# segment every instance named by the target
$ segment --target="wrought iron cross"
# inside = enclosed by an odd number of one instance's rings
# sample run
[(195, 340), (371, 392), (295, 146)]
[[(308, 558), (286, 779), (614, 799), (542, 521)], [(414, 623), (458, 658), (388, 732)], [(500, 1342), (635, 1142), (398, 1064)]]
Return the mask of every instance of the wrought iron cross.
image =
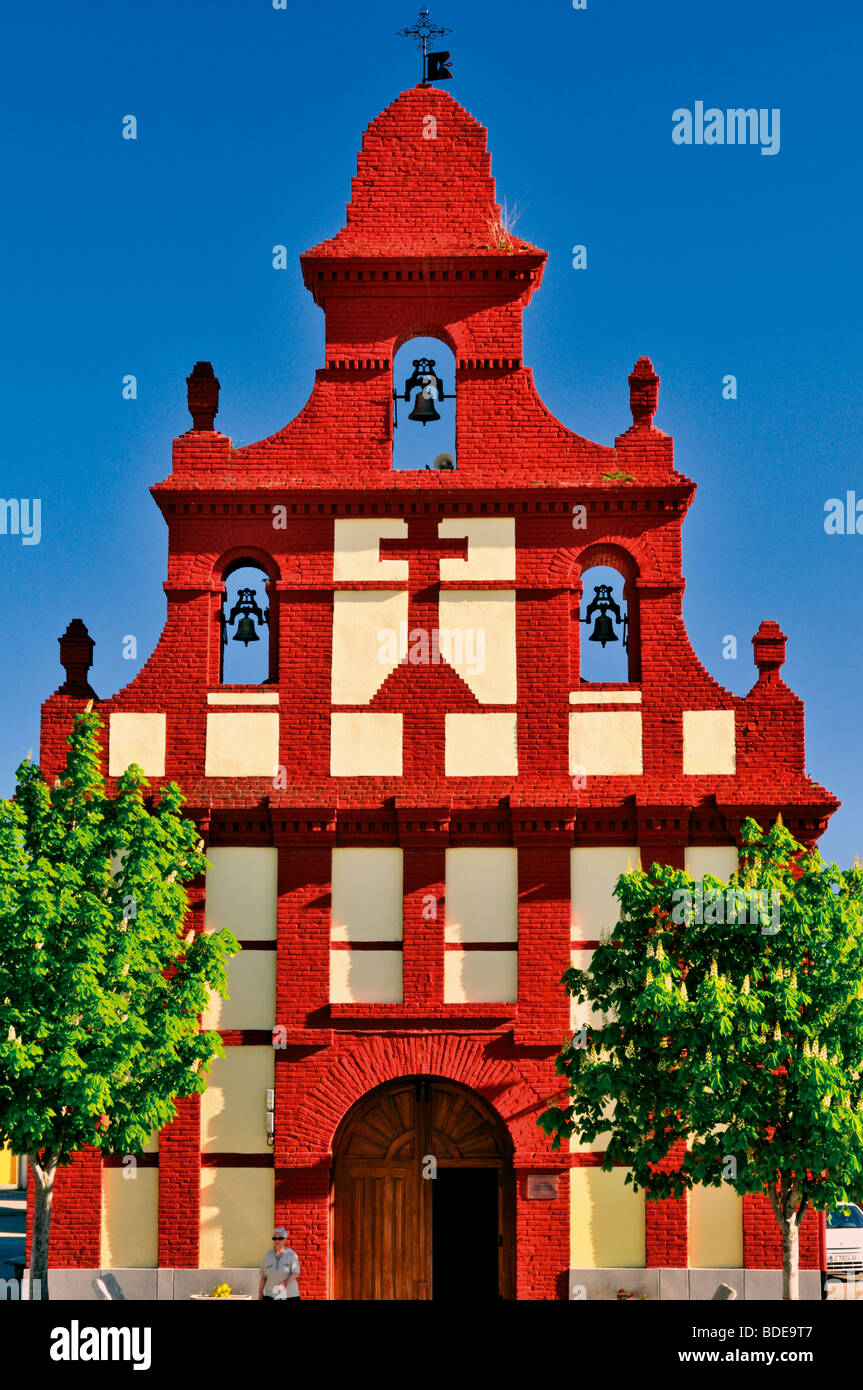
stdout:
[(398, 36), (413, 38), (416, 42), (417, 47), (422, 53), (422, 83), (426, 84), (428, 80), (428, 40), (432, 37), (442, 36), (452, 32), (451, 29), (433, 24), (430, 20), (428, 9), (422, 9), (419, 13), (417, 23), (398, 31)]

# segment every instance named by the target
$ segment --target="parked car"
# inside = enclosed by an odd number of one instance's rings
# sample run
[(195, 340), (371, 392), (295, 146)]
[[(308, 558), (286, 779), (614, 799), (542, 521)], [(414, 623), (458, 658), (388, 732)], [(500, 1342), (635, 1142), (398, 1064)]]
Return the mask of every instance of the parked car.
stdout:
[(827, 1273), (835, 1277), (863, 1278), (863, 1210), (856, 1203), (844, 1203), (826, 1214), (826, 1239)]

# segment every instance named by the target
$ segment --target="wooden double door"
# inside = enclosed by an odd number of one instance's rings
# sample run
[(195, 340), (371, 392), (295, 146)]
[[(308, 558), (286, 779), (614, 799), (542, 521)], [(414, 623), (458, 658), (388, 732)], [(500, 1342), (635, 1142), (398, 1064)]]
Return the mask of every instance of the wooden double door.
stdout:
[(335, 1299), (386, 1300), (486, 1301), (513, 1297), (513, 1190), (510, 1140), (503, 1124), (480, 1097), (458, 1084), (426, 1078), (406, 1078), (375, 1089), (352, 1109), (339, 1132), (334, 1155), (331, 1222), (332, 1236), (332, 1285)]

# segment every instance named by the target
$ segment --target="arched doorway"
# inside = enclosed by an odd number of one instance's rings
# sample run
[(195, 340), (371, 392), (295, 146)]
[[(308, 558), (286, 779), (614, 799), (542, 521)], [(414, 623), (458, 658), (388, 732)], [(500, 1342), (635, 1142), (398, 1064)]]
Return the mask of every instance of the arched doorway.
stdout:
[(501, 1120), (481, 1098), (463, 1086), (439, 1079), (413, 1077), (391, 1082), (372, 1091), (353, 1107), (342, 1123), (335, 1143), (332, 1196), (332, 1286), (334, 1299), (387, 1300), (485, 1301), (513, 1297), (513, 1190), (511, 1141)]

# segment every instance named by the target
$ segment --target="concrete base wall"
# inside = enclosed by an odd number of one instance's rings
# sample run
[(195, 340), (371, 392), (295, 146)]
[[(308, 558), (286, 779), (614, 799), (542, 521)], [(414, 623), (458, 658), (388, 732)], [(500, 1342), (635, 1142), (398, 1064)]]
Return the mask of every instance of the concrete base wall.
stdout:
[[(639, 1298), (643, 1294), (650, 1300), (693, 1301), (711, 1301), (720, 1284), (727, 1284), (736, 1291), (737, 1300), (782, 1301), (782, 1275), (780, 1270), (708, 1269), (652, 1269), (624, 1268), (605, 1268), (571, 1269), (569, 1282), (570, 1300), (616, 1299), (618, 1290), (622, 1288)], [(800, 1299), (821, 1301), (822, 1276), (819, 1271), (807, 1270), (800, 1272)]]
[(101, 1301), (93, 1285), (94, 1280), (101, 1278), (112, 1295), (119, 1300), (121, 1296), (128, 1301), (185, 1300), (198, 1293), (211, 1293), (219, 1284), (228, 1283), (234, 1293), (257, 1295), (259, 1272), (257, 1268), (217, 1269), (66, 1269), (48, 1270), (51, 1301)]
[[(650, 1269), (645, 1268), (570, 1269), (569, 1294), (571, 1300), (615, 1300), (619, 1288), (654, 1301), (711, 1301), (720, 1283), (735, 1288), (738, 1300), (781, 1301), (781, 1272), (777, 1270), (707, 1269)], [(49, 1271), (51, 1301), (99, 1301), (92, 1282), (100, 1277), (115, 1296), (119, 1290), (127, 1301), (186, 1300), (194, 1294), (211, 1292), (219, 1283), (228, 1283), (234, 1292), (257, 1295), (258, 1269), (151, 1269), (105, 1270), (61, 1269)], [(821, 1301), (821, 1275), (818, 1271), (807, 1270), (800, 1273), (800, 1301)], [(846, 1290), (834, 1290), (834, 1298)], [(848, 1297), (855, 1296), (852, 1286)]]

